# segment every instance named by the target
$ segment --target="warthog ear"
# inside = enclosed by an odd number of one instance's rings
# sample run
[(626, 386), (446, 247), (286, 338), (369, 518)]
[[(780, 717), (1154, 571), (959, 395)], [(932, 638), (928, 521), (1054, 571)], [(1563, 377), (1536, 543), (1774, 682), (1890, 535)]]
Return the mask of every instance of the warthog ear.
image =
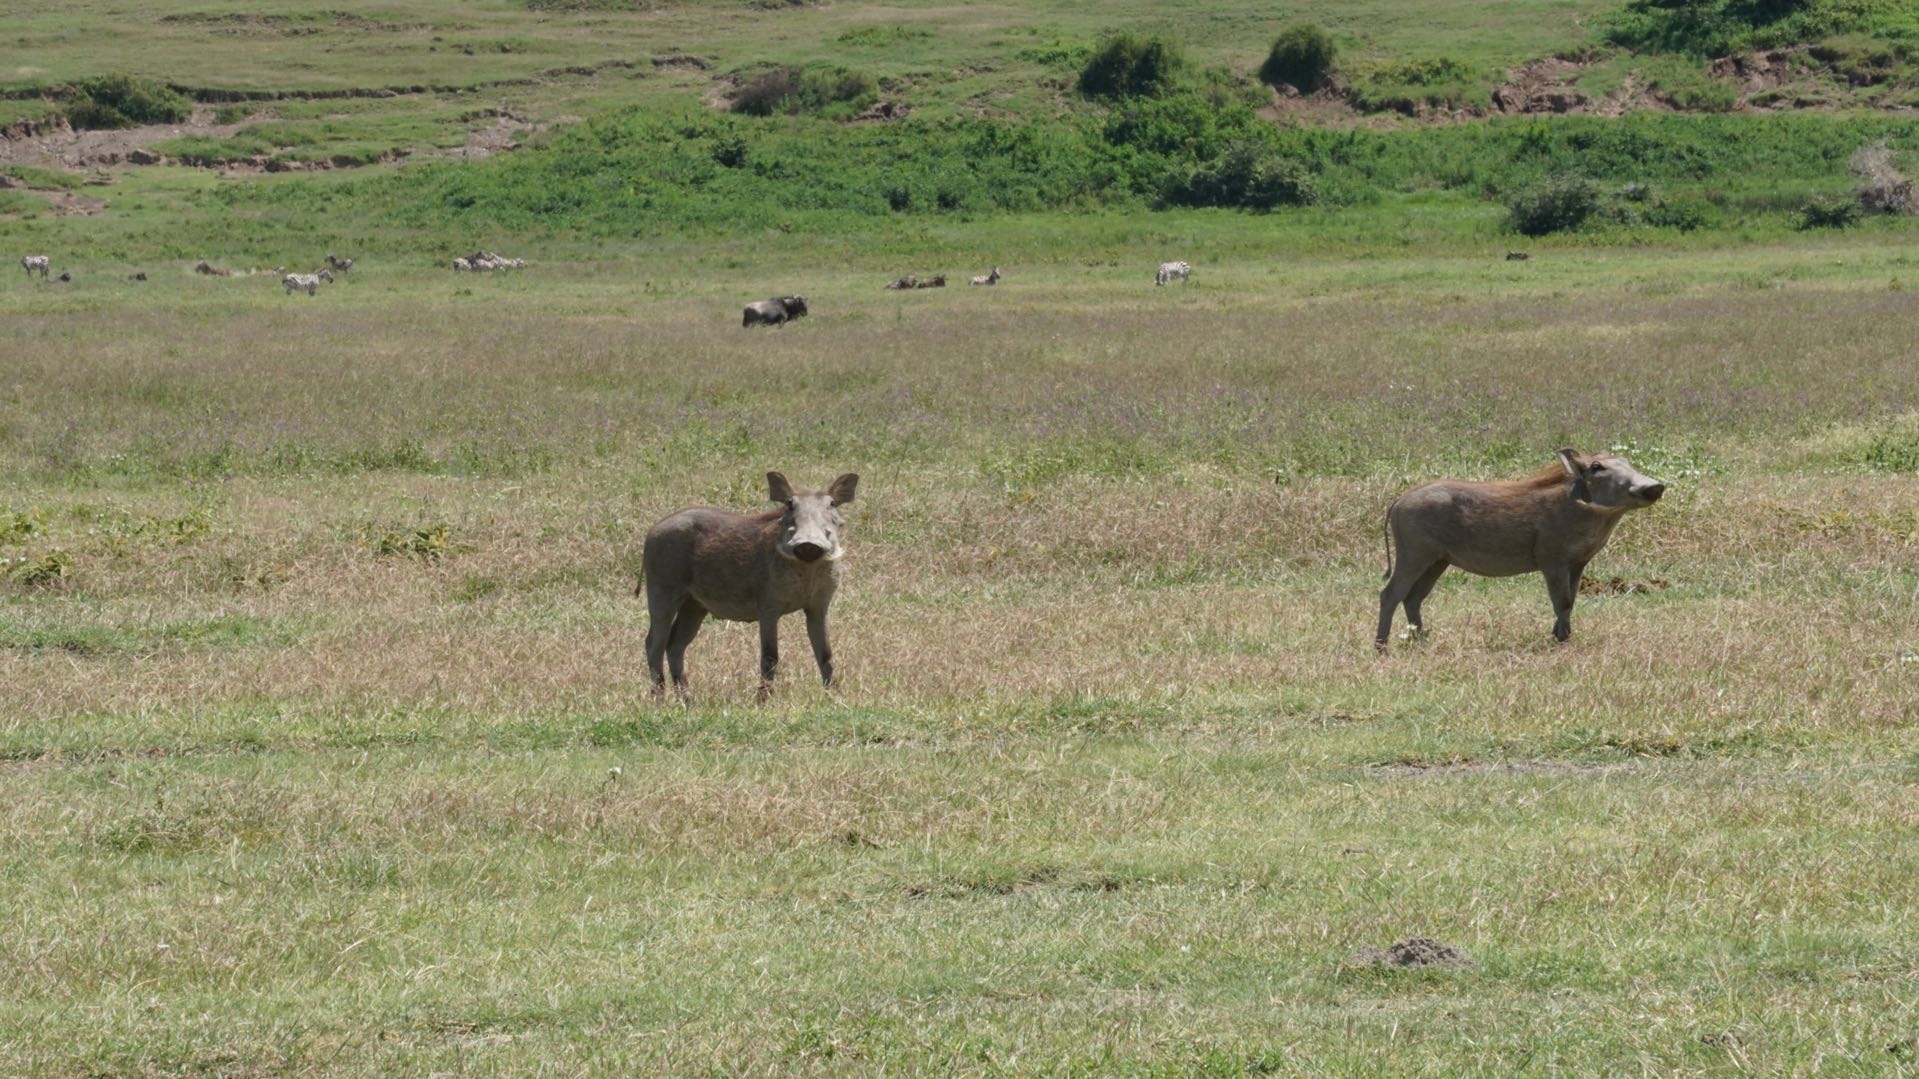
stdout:
[(1569, 477), (1580, 480), (1585, 475), (1586, 467), (1579, 459), (1578, 452), (1570, 448), (1562, 448), (1557, 451), (1557, 458)]
[(836, 505), (849, 503), (854, 501), (859, 477), (857, 473), (846, 473), (836, 478), (828, 488), (827, 492)]
[(778, 503), (785, 503), (791, 501), (793, 497), (793, 489), (788, 480), (779, 471), (768, 471), (767, 476), (768, 488), (770, 501)]

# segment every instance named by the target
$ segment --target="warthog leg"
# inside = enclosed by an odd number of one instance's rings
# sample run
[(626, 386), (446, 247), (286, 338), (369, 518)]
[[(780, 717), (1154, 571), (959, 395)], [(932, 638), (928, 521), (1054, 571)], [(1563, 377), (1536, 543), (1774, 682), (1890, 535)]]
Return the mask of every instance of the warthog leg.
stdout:
[(826, 607), (816, 609), (808, 608), (805, 612), (808, 634), (824, 686), (832, 688), (834, 675), (831, 646), (829, 642)]
[(1387, 647), (1395, 610), (1402, 602), (1406, 602), (1409, 622), (1418, 625), (1418, 607), (1448, 564), (1444, 559), (1434, 562), (1424, 562), (1408, 558), (1403, 548), (1389, 580), (1381, 592), (1379, 620), (1376, 635), (1376, 647), (1382, 650)]
[(697, 602), (689, 598), (683, 602), (673, 623), (670, 637), (665, 646), (666, 656), (675, 688), (683, 700), (690, 696), (685, 672), (684, 661), (687, 648), (697, 635), (709, 612)]
[(1571, 634), (1570, 620), (1576, 594), (1579, 571), (1568, 564), (1561, 563), (1544, 567), (1542, 571), (1545, 577), (1555, 615), (1553, 635), (1556, 640), (1563, 643), (1569, 639)]
[(1443, 559), (1429, 568), (1413, 582), (1403, 602), (1409, 627), (1414, 636), (1420, 635), (1423, 631), (1421, 608), (1423, 601), (1431, 592), (1440, 578), (1449, 566), (1449, 562)]
[(779, 662), (778, 633), (778, 611), (763, 611), (759, 617), (761, 652), (761, 678), (756, 699), (761, 703), (766, 702), (770, 697)]

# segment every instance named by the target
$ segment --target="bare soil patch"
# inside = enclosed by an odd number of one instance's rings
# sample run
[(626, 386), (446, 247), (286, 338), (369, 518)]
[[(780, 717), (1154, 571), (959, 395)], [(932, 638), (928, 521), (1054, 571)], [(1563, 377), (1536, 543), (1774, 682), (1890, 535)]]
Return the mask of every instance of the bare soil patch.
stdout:
[(1428, 937), (1412, 937), (1396, 942), (1385, 949), (1369, 948), (1354, 953), (1350, 960), (1352, 964), (1369, 967), (1418, 968), (1438, 967), (1449, 968), (1469, 968), (1477, 965), (1475, 960), (1464, 950)]
[(1490, 97), (1495, 111), (1508, 114), (1573, 114), (1613, 116), (1644, 109), (1672, 110), (1674, 106), (1666, 96), (1649, 88), (1637, 74), (1628, 74), (1617, 88), (1597, 99), (1577, 89), (1576, 82), (1596, 62), (1585, 58), (1546, 57), (1509, 70), (1507, 82), (1494, 90)]
[(164, 162), (164, 157), (147, 149), (152, 143), (188, 135), (228, 137), (259, 118), (228, 124), (215, 123), (213, 107), (199, 106), (183, 124), (146, 125), (116, 130), (75, 130), (61, 117), (55, 122), (38, 122), (31, 133), (0, 138), (0, 164), (56, 168), (80, 168), (124, 164), (151, 164)]

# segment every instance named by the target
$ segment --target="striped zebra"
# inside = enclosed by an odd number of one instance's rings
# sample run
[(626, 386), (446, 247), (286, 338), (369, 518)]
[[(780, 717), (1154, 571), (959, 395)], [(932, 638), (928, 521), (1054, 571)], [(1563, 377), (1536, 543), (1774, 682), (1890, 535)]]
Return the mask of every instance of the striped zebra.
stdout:
[(298, 290), (304, 290), (310, 296), (316, 295), (319, 284), (324, 281), (330, 283), (334, 280), (330, 270), (323, 269), (315, 274), (288, 274), (283, 279), (283, 286), (287, 294), (291, 294)]
[(50, 270), (50, 257), (45, 255), (24, 256), (20, 261), (25, 272), (30, 277), (37, 271), (43, 279), (48, 277)]
[(1190, 281), (1191, 267), (1186, 261), (1172, 261), (1160, 264), (1156, 274), (1156, 286), (1163, 286), (1176, 278), (1184, 282)]
[(1002, 277), (1000, 267), (994, 266), (988, 275), (970, 277), (970, 284), (974, 286), (994, 286)]

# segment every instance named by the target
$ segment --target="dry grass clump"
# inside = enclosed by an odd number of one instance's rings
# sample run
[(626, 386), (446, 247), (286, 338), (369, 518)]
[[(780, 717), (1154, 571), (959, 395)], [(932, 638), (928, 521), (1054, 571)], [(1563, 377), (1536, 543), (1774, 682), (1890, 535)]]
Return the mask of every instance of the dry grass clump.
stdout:
[(1883, 139), (1875, 143), (1862, 147), (1854, 153), (1849, 163), (1852, 173), (1858, 178), (1857, 199), (1866, 212), (1911, 215), (1919, 212), (1919, 193), (1915, 193), (1915, 182), (1898, 169), (1888, 142)]

